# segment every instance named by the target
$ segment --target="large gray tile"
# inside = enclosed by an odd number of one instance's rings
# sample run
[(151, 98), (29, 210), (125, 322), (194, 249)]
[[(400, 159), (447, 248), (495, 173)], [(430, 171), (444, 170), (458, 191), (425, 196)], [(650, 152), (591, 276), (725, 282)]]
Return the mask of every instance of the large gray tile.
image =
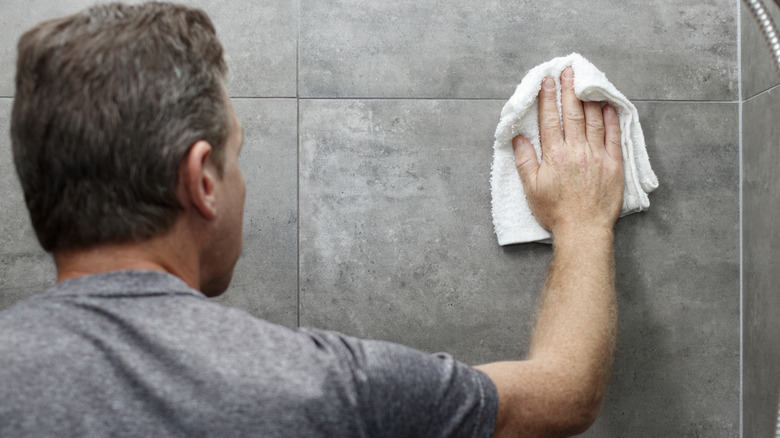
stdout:
[[(741, 1), (741, 41), (742, 87), (743, 99), (749, 98), (779, 83), (780, 79), (780, 74), (775, 66), (770, 48), (765, 39), (758, 23), (750, 11), (750, 8)], [(780, 11), (772, 0), (764, 1), (766, 9), (774, 19), (776, 24), (780, 24)]]
[[(275, 0), (259, 2), (248, 0), (229, 1), (225, 0), (183, 0), (179, 2), (203, 8), (213, 20), (219, 37), (229, 57), (232, 79), (227, 88), (232, 96), (294, 97), (296, 93), (298, 14), (297, 1)], [(0, 96), (11, 96), (13, 92), (13, 78), (15, 73), (16, 43), (23, 32), (40, 21), (71, 14), (97, 3), (103, 3), (107, 1), (83, 0), (3, 0), (2, 11), (0, 15), (0, 65)], [(126, 3), (140, 3), (140, 0), (131, 0)]]
[(617, 228), (617, 263), (619, 298), (621, 316), (617, 356), (602, 416), (588, 436), (621, 437), (734, 437), (739, 435), (739, 359), (740, 355), (738, 109), (737, 104), (639, 103), (639, 109), (652, 163), (662, 185), (651, 196), (650, 211), (620, 219)]
[(214, 21), (218, 36), (223, 44), (229, 60), (232, 77), (227, 90), (232, 96), (245, 97), (296, 97), (297, 90), (298, 1), (289, 0), (266, 0), (262, 1), (244, 0), (187, 0), (182, 3), (191, 4), (204, 9)]
[[(302, 101), (300, 111), (300, 254), (302, 323), (403, 343), (428, 351), (446, 350), (471, 363), (522, 357), (527, 348), (531, 319), (551, 251), (543, 244), (498, 248), (491, 225), (489, 183), (492, 137), (501, 101), (362, 100)], [(650, 155), (661, 182), (649, 212), (620, 219), (617, 233), (621, 328), (616, 364), (603, 415), (587, 436), (736, 436), (738, 428), (739, 396), (739, 299), (737, 106), (733, 104), (640, 104)]]
[(20, 300), (42, 291), (54, 283), (56, 279), (56, 273), (52, 259), (39, 245), (31, 224), (13, 162), (9, 130), (12, 99), (0, 98), (0, 162), (0, 189), (4, 194), (0, 199), (0, 235), (2, 239), (0, 246), (0, 309), (6, 308)]
[(300, 241), (301, 323), (338, 330), (354, 335), (396, 341), (428, 351), (447, 350), (460, 359), (473, 363), (518, 357), (524, 353), (536, 292), (542, 283), (550, 252), (543, 245), (505, 249), (498, 247), (491, 222), (488, 178), (492, 153), (492, 136), (502, 103), (495, 101), (302, 101), (300, 109)]
[(355, 97), (508, 98), (529, 68), (555, 57), (578, 51), (604, 71), (614, 84), (631, 99), (732, 100), (737, 98), (738, 83), (736, 18), (738, 10), (733, 0), (662, 2), (625, 2), (613, 0), (596, 0), (584, 3), (556, 0), (546, 2), (491, 0), (477, 2), (462, 0), (444, 3), (432, 0), (409, 0), (389, 2), (368, 2), (356, 0), (340, 0), (325, 2), (301, 0), (300, 70), (300, 95), (306, 97)]
[(240, 157), (241, 166), (247, 187), (244, 222), (244, 246), (229, 290), (217, 300), (225, 304), (241, 308), (259, 317), (292, 327), (297, 325), (298, 256), (297, 248), (297, 103), (295, 99), (274, 100), (254, 99), (233, 99), (235, 110), (245, 129), (245, 141)]
[(777, 288), (780, 283), (780, 226), (777, 219), (780, 209), (780, 126), (777, 121), (780, 110), (780, 91), (774, 89), (744, 103), (743, 116), (743, 306), (744, 319), (743, 340), (744, 369), (743, 398), (745, 437), (774, 436), (780, 392), (780, 319), (777, 314), (780, 309), (780, 295)]

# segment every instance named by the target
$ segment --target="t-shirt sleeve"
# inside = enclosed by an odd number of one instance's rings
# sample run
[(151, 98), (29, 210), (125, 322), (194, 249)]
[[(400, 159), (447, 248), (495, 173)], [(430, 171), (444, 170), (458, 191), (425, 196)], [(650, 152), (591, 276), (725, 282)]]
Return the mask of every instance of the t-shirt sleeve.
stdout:
[(357, 339), (332, 332), (312, 329), (304, 329), (321, 348), (328, 349), (336, 357), (342, 370), (330, 374), (342, 387), (346, 394), (342, 397), (352, 401), (366, 437), (493, 437), (498, 405), (497, 392), (490, 378), (482, 372), (462, 363), (445, 353), (431, 354), (389, 342)]

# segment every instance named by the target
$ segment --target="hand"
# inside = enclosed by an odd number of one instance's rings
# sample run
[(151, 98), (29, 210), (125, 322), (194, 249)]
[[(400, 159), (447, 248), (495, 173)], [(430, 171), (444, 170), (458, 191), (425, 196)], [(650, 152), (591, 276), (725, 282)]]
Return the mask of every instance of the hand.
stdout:
[(539, 120), (542, 151), (541, 164), (539, 164), (533, 147), (526, 138), (519, 136), (513, 139), (517, 168), (532, 212), (541, 225), (554, 235), (568, 231), (581, 232), (585, 229), (608, 229), (610, 233), (620, 213), (623, 195), (623, 178), (620, 128), (617, 113), (611, 105), (602, 106), (599, 102), (582, 102), (576, 97), (573, 86), (573, 71), (569, 66), (561, 75), (563, 132), (556, 102), (556, 87), (552, 78), (546, 78), (539, 94)]

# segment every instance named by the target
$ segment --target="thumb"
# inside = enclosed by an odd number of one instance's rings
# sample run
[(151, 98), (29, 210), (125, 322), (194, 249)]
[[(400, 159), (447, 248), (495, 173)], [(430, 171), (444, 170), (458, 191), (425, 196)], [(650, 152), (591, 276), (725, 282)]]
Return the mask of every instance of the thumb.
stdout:
[(524, 137), (518, 136), (513, 139), (513, 146), (515, 157), (515, 165), (524, 187), (528, 187), (535, 180), (539, 170), (540, 165), (538, 164), (536, 153), (531, 143)]

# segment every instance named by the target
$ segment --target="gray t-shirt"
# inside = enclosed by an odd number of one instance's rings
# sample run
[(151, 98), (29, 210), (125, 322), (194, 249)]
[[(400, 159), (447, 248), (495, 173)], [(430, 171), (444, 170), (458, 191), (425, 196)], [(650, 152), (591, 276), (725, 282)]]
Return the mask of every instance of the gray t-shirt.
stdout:
[(147, 271), (121, 271), (72, 279), (0, 313), (0, 436), (115, 436), (194, 437), (202, 436), (321, 437), (492, 437), (497, 410), (497, 393), (490, 379), (484, 374), (443, 354), (432, 355), (387, 342), (360, 340), (324, 330), (286, 328), (255, 318), (245, 312), (215, 304), (173, 275)]

